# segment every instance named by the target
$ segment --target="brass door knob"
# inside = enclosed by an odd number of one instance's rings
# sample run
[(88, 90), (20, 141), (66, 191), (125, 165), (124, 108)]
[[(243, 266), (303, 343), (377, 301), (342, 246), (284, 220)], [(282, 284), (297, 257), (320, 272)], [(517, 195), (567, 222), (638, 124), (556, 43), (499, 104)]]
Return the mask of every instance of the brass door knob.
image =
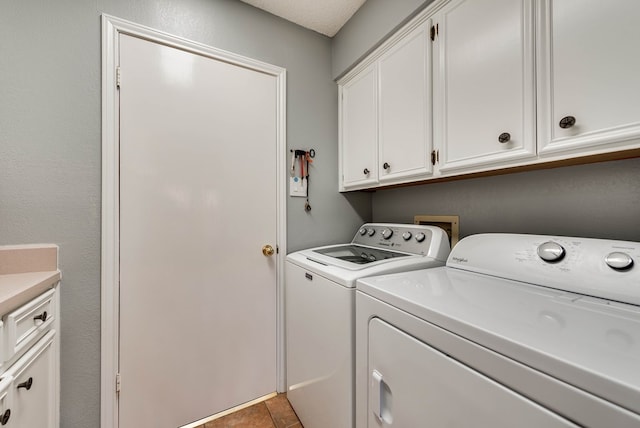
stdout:
[(267, 244), (262, 247), (262, 252), (264, 256), (272, 256), (275, 252), (274, 248), (272, 246)]

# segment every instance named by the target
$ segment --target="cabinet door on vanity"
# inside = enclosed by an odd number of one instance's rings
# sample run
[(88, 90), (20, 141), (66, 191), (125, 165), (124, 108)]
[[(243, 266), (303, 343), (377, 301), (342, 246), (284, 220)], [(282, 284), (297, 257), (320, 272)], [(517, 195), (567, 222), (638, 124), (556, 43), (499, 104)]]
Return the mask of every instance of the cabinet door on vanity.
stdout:
[(627, 140), (640, 137), (640, 34), (640, 3), (636, 0), (619, 0), (610, 2), (575, 0), (540, 0), (538, 73), (539, 77), (539, 144), (541, 156), (560, 152), (588, 154), (590, 150), (616, 150), (632, 144), (638, 147), (638, 141), (632, 142)]
[(378, 64), (379, 82), (379, 174), (380, 182), (401, 181), (406, 177), (423, 176), (432, 172), (430, 153), (432, 149), (431, 82), (431, 44), (429, 38), (430, 19), (401, 38), (399, 42), (382, 55)]
[(435, 143), (438, 148), (438, 165), (441, 173), (446, 174), (450, 171), (487, 169), (487, 166), (513, 165), (514, 161), (536, 157), (535, 131), (534, 34), (534, 10), (532, 0), (454, 0), (434, 17), (435, 32), (434, 49), (434, 115)]
[(376, 184), (378, 180), (377, 155), (378, 140), (377, 129), (377, 78), (375, 65), (371, 65), (343, 86), (340, 87), (340, 121), (341, 134), (340, 139), (341, 161), (341, 190), (366, 187)]

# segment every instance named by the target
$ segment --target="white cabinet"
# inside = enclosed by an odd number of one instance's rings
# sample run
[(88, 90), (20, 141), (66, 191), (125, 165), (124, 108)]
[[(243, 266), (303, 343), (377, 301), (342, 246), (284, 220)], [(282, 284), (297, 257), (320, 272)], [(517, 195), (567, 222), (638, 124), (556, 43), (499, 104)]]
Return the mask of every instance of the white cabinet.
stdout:
[(640, 135), (640, 36), (640, 2), (633, 0), (621, 0), (614, 3), (577, 0), (540, 0), (539, 57), (538, 67), (539, 89), (539, 152), (543, 156), (565, 153), (590, 154), (603, 150), (608, 151), (626, 147), (639, 147), (637, 139)]
[(3, 362), (0, 373), (0, 425), (12, 428), (58, 428), (58, 341), (57, 336), (58, 316), (57, 288), (53, 288), (2, 316), (2, 350), (0, 358)]
[(433, 17), (435, 29), (434, 52), (434, 84), (435, 140), (438, 153), (438, 171), (445, 174), (455, 170), (472, 170), (489, 165), (503, 165), (507, 162), (536, 156), (535, 131), (534, 38), (534, 9), (532, 0), (453, 0)]
[(12, 366), (8, 373), (13, 377), (12, 390), (11, 418), (8, 427), (25, 428), (56, 428), (56, 379), (54, 341), (56, 332), (52, 330), (34, 346)]
[(365, 187), (376, 184), (378, 180), (377, 157), (378, 144), (377, 135), (377, 71), (374, 65), (371, 65), (340, 88), (341, 148), (341, 188), (347, 189), (357, 187)]
[(424, 176), (431, 173), (430, 153), (432, 144), (431, 113), (431, 44), (429, 37), (430, 22), (428, 21), (402, 38), (402, 40), (382, 55), (378, 62), (379, 84), (379, 179), (381, 183), (394, 182), (413, 176)]
[(373, 187), (380, 183), (388, 184), (408, 181), (413, 177), (422, 177), (431, 173), (430, 157), (432, 142), (431, 117), (431, 80), (429, 22), (424, 22), (396, 35), (379, 57), (363, 69), (348, 76), (339, 84), (340, 96), (340, 163), (341, 171), (340, 190)]

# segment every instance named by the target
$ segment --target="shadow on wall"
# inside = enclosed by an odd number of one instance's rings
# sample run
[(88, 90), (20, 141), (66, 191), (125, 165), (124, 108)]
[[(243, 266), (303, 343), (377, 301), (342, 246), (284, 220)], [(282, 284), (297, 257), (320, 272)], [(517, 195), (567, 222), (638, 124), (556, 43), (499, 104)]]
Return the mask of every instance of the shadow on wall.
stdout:
[(494, 232), (575, 236), (640, 241), (640, 228), (637, 220), (640, 216), (640, 158), (487, 177), (377, 191), (372, 196), (373, 221), (384, 222), (412, 222), (415, 215), (460, 215), (460, 238), (472, 234)]

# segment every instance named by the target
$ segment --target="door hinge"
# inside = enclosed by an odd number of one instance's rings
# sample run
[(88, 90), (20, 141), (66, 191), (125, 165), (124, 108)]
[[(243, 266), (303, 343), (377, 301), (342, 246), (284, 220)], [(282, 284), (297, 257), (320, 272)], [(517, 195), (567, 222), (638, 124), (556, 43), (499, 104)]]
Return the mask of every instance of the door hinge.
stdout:
[(439, 162), (439, 150), (432, 150), (431, 155), (431, 161), (432, 165), (434, 165)]
[(432, 25), (430, 31), (430, 38), (433, 42), (435, 39), (439, 34), (439, 24), (434, 24), (436, 25)]
[(121, 389), (121, 377), (120, 373), (116, 373), (116, 378), (115, 387), (116, 393), (119, 393)]
[(120, 89), (121, 83), (121, 70), (119, 66), (117, 67), (116, 68), (116, 85), (117, 89)]

